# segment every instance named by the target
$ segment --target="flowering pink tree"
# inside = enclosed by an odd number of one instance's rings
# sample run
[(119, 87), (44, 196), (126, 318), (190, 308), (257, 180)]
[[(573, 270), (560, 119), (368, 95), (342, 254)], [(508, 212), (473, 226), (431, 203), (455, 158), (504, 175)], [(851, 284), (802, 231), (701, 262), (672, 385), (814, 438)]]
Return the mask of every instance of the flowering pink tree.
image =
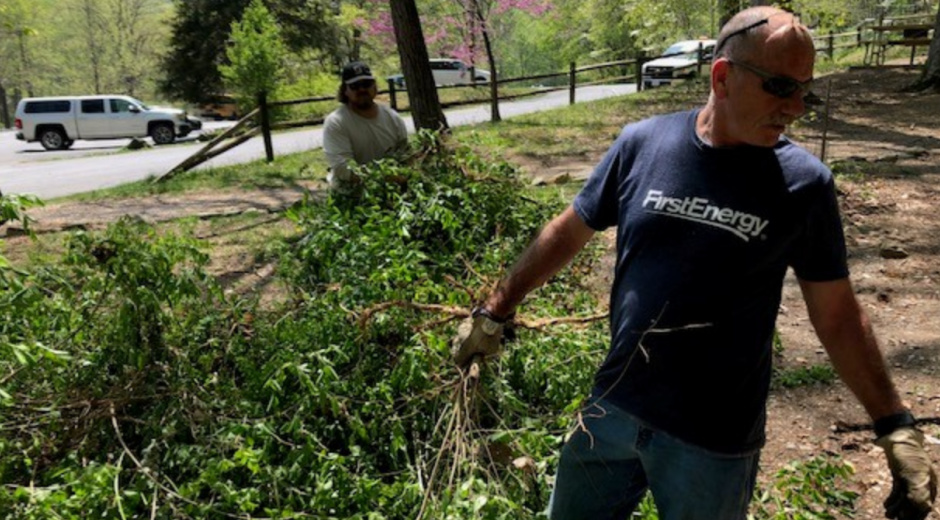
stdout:
[[(472, 65), (483, 61), (485, 50), (480, 44), (484, 39), (484, 30), (489, 38), (494, 38), (494, 32), (488, 22), (492, 16), (505, 15), (515, 10), (534, 16), (540, 16), (552, 10), (552, 0), (453, 0), (449, 2), (422, 6), (421, 16), (426, 44), (432, 56), (449, 57), (462, 60)], [(361, 28), (361, 37), (383, 48), (391, 48), (396, 42), (390, 13), (385, 6), (386, 2), (366, 2), (372, 5), (362, 11), (362, 17), (354, 22), (357, 28)]]
[[(478, 63), (481, 51), (485, 52), (485, 40), (496, 37), (493, 25), (489, 22), (495, 17), (502, 17), (514, 11), (518, 11), (537, 17), (544, 15), (552, 9), (551, 0), (452, 0), (453, 11), (445, 15), (440, 21), (440, 28), (435, 34), (441, 35), (438, 42), (429, 38), (429, 45), (444, 54), (471, 63)], [(480, 48), (479, 42), (484, 42), (484, 49)], [(490, 67), (495, 68), (491, 62)]]
[[(463, 60), (473, 66), (478, 62), (479, 42), (483, 42), (483, 48), (490, 71), (491, 107), (491, 119), (496, 122), (501, 119), (498, 106), (497, 67), (492, 45), (492, 33), (489, 22), (492, 15), (504, 15), (511, 11), (516, 10), (540, 17), (552, 8), (551, 0), (454, 0), (448, 3), (437, 4), (438, 10), (432, 11), (430, 6), (421, 17), (433, 30), (424, 34), (426, 46), (439, 56), (447, 56)], [(388, 46), (395, 45), (395, 33), (391, 13), (379, 6), (380, 2), (372, 2), (372, 9), (362, 12), (369, 19), (357, 20), (356, 24), (363, 27), (362, 36), (374, 39)], [(397, 42), (400, 49), (401, 42)]]
[(455, 35), (459, 37), (454, 47), (450, 49), (450, 55), (468, 62), (472, 65), (476, 63), (477, 43), (482, 40), (483, 47), (490, 70), (491, 108), (491, 120), (496, 121), (500, 120), (498, 101), (497, 68), (492, 43), (492, 32), (489, 21), (493, 15), (503, 15), (513, 10), (519, 10), (535, 16), (542, 15), (551, 9), (551, 0), (453, 0), (453, 4), (459, 11), (447, 19), (448, 27), (443, 34)]

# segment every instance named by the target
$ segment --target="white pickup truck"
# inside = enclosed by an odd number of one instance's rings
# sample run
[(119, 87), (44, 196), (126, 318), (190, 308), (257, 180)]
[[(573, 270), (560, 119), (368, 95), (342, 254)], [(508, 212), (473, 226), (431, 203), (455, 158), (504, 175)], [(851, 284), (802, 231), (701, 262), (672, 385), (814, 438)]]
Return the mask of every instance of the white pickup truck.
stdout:
[(641, 69), (644, 89), (671, 84), (675, 79), (693, 77), (698, 71), (698, 65), (711, 62), (717, 41), (710, 39), (701, 40), (689, 40), (677, 42), (666, 49), (661, 56), (643, 64)]
[(18, 103), (15, 115), (16, 138), (28, 142), (39, 141), (46, 150), (63, 150), (69, 148), (76, 139), (110, 139), (151, 136), (155, 144), (170, 144), (178, 137), (184, 137), (194, 130), (200, 129), (202, 125), (200, 120), (187, 117), (186, 112), (181, 109), (149, 107), (133, 97), (117, 95), (25, 98)]

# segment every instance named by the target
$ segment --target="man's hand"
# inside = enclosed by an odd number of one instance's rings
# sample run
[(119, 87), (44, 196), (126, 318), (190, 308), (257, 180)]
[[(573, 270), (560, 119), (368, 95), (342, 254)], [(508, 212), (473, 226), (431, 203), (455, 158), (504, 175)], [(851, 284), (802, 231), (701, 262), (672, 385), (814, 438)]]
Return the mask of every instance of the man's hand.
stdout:
[(494, 319), (485, 312), (474, 311), (473, 315), (462, 322), (458, 328), (458, 335), (454, 338), (452, 351), (455, 363), (460, 367), (466, 367), (475, 355), (487, 356), (496, 355), (499, 351), (504, 327), (504, 323)]
[(923, 446), (924, 435), (911, 425), (899, 428), (877, 439), (875, 443), (884, 449), (893, 478), (893, 485), (890, 495), (884, 502), (886, 518), (902, 520), (924, 520), (931, 511), (937, 492), (937, 478), (928, 456)]

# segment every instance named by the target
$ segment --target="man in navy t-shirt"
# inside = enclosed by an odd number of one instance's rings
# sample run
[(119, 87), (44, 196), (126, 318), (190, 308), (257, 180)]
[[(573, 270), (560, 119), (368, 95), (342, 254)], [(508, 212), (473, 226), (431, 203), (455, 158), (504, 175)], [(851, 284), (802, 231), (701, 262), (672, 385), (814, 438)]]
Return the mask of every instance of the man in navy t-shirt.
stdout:
[(738, 520), (746, 518), (764, 438), (765, 408), (771, 375), (772, 339), (784, 275), (791, 267), (798, 279), (813, 324), (837, 371), (874, 420), (878, 444), (884, 448), (896, 483), (885, 505), (888, 518), (924, 519), (936, 495), (936, 479), (912, 415), (903, 406), (887, 372), (868, 319), (857, 302), (848, 275), (845, 246), (831, 172), (822, 163), (781, 134), (804, 110), (816, 56), (810, 33), (793, 15), (775, 8), (757, 7), (740, 12), (721, 30), (711, 71), (711, 95), (704, 108), (649, 119), (626, 127), (569, 208), (547, 225), (497, 289), (461, 328), (455, 350), (456, 363), (464, 365), (476, 354), (496, 354), (505, 319), (522, 299), (570, 261), (596, 231), (617, 226), (617, 261), (610, 301), (611, 349), (597, 374), (592, 395), (576, 430), (563, 448), (549, 511), (550, 519), (624, 519), (650, 489), (662, 519)]

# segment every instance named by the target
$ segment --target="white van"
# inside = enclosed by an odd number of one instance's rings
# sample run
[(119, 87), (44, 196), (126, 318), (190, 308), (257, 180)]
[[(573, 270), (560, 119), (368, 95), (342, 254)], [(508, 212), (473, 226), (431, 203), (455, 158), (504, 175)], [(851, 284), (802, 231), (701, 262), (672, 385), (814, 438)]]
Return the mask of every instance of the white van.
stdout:
[(91, 96), (24, 98), (18, 103), (15, 115), (16, 138), (28, 142), (39, 141), (46, 150), (63, 150), (68, 148), (78, 139), (108, 139), (142, 137), (150, 136), (156, 144), (170, 144), (178, 137), (183, 137), (202, 126), (201, 121), (187, 117), (186, 112), (181, 109), (149, 107), (138, 100), (127, 96), (114, 95)]

